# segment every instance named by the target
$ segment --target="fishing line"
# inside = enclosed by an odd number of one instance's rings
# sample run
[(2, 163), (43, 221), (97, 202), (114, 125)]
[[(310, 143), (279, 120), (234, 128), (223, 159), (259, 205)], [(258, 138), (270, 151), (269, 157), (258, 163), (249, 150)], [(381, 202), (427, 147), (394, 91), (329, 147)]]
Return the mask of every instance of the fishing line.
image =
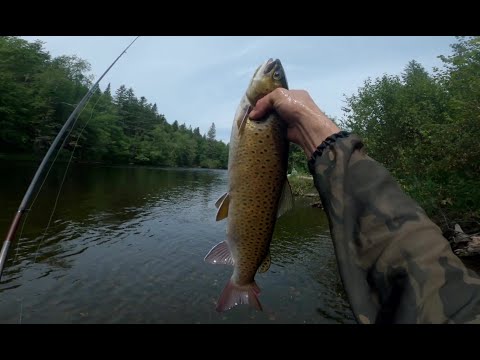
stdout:
[(19, 322), (20, 325), (22, 323), (23, 313), (23, 296), (21, 302), (20, 307)]
[[(64, 183), (65, 182), (68, 170), (73, 158), (75, 150), (78, 144), (78, 142), (84, 130), (92, 118), (93, 116), (94, 110), (99, 101), (104, 94), (101, 94), (92, 108), (91, 114), (89, 119), (88, 119), (77, 137), (76, 141), (66, 168), (56, 198), (53, 209), (50, 216), (47, 226), (41, 239), (37, 247), (33, 264), (35, 264), (38, 256), (38, 252), (45, 238), (53, 218)], [(66, 138), (65, 141), (73, 130), (81, 114), (86, 107), (88, 103), (87, 103), (78, 116), (69, 134)], [(59, 150), (57, 157), (60, 152)]]
[[(75, 145), (66, 168), (63, 179), (61, 183), (49, 221), (42, 237), (39, 243), (35, 252), (35, 256), (33, 264), (35, 264), (37, 259), (39, 249), (44, 240), (50, 226), (58, 201), (67, 173), (80, 137), (93, 116), (93, 113), (95, 108), (103, 94), (101, 94), (94, 105), (92, 109), (90, 117), (80, 132), (76, 140)], [(16, 252), (13, 264), (15, 264), (17, 260), (19, 247), (21, 241), (24, 227), (29, 214), (28, 211), (23, 221), (22, 226), (19, 237), (19, 240), (16, 247)], [(30, 207), (34, 207), (33, 206), (38, 196), (41, 191), (46, 179), (56, 160), (60, 152), (59, 150), (51, 165), (46, 175), (44, 180), (39, 188), (38, 192), (32, 203)], [(85, 108), (84, 108), (79, 114), (74, 123), (72, 127), (64, 141), (60, 149), (62, 149), (66, 141), (69, 137), (82, 113)], [(20, 300), (20, 305), (19, 324), (22, 324), (24, 299), (23, 296)], [(91, 99), (89, 99), (85, 106), (86, 107)]]
[[(76, 118), (72, 126), (59, 149), (59, 150), (51, 163), (43, 180), (37, 191), (37, 192), (32, 202), (29, 207), (30, 208), (26, 210), (26, 214), (22, 224), (22, 226), (16, 248), (16, 254), (13, 263), (14, 265), (17, 259), (19, 246), (22, 239), (23, 230), (29, 214), (31, 209), (32, 208), (41, 192), (51, 170), (60, 153), (60, 150), (64, 147), (66, 142), (73, 130), (81, 114), (85, 108), (83, 108)], [(86, 107), (91, 98), (90, 96), (88, 100), (85, 104)], [(37, 250), (38, 252), (38, 247)]]
[[(139, 37), (138, 35), (122, 52), (105, 71), (78, 104), (56, 136), (38, 168), (26, 192), (10, 226), (7, 235), (0, 251), (0, 281), (4, 268), (11, 242), (14, 241), (16, 232), (22, 218), (31, 208), (30, 204), (31, 200), (35, 194), (35, 201), (39, 194), (36, 190), (43, 177), (41, 187), (45, 183), (46, 177), (44, 174), (48, 163), (54, 152), (58, 149), (58, 145), (65, 134), (70, 127), (69, 136), (73, 128), (72, 123), (75, 125), (79, 115), (83, 110), (86, 104), (90, 99), (94, 91), (100, 82), (109, 71), (116, 63), (127, 51)], [(48, 175), (53, 165), (52, 163), (46, 175)], [(57, 158), (60, 150), (58, 150), (53, 163)], [(60, 149), (65, 145), (66, 138), (65, 138)]]
[[(66, 168), (63, 179), (60, 186), (49, 221), (42, 237), (39, 243), (35, 252), (35, 256), (33, 264), (35, 264), (37, 259), (39, 249), (44, 240), (50, 226), (58, 201), (60, 194), (64, 184), (69, 167), (79, 140), (84, 130), (92, 118), (96, 106), (103, 95), (101, 94), (94, 105), (92, 109), (90, 117), (87, 121), (77, 137), (74, 147)], [(29, 213), (27, 213), (22, 224), (22, 226), (19, 237), (19, 240), (16, 247), (16, 252), (13, 264), (15, 264), (17, 260), (19, 247), (21, 241), (24, 228)], [(74, 123), (72, 127), (64, 141), (61, 148), (63, 148), (65, 142), (69, 137), (74, 128), (77, 121), (85, 108), (84, 108), (79, 114)], [(23, 296), (20, 300), (20, 305), (19, 324), (23, 323), (22, 322), (23, 314)], [(33, 201), (30, 207), (33, 207), (34, 203), (42, 189), (45, 179), (42, 184), (39, 188), (37, 195)], [(60, 151), (57, 154), (50, 167), (45, 178), (46, 179)], [(88, 101), (85, 105), (85, 107), (88, 105)]]
[[(13, 259), (12, 265), (15, 265), (16, 262), (18, 257), (19, 245), (20, 241), (21, 241), (24, 229), (29, 213), (27, 211), (27, 213), (22, 223), (21, 232), (20, 230), (19, 240), (16, 249), (14, 260)], [(32, 204), (33, 206), (33, 203)]]
[[(30, 206), (30, 208), (32, 208), (41, 191), (51, 170), (61, 151), (65, 145), (70, 135), (73, 131), (78, 120), (80, 116), (83, 112), (86, 106), (89, 102), (91, 98), (91, 96), (90, 96), (85, 104), (85, 106), (80, 112), (77, 116), (67, 135), (63, 141), (59, 149), (59, 150), (51, 163), (51, 164), (37, 192), (35, 197)], [(94, 88), (98, 87), (96, 85)]]
[[(13, 261), (13, 265), (17, 262), (20, 243), (29, 212), (35, 203), (55, 162), (69, 137), (82, 113), (91, 99), (100, 82), (103, 78), (115, 64), (127, 51), (139, 37), (138, 35), (122, 52), (99, 78), (96, 83), (92, 86), (84, 97), (77, 105), (55, 138), (43, 159), (34, 176), (24, 196), (17, 212), (11, 224), (6, 238), (0, 251), (0, 280), (2, 275), (11, 241), (13, 241), (20, 220), (25, 213)], [(34, 265), (36, 262), (39, 249), (51, 224), (66, 177), (69, 167), (71, 163), (80, 138), (84, 130), (92, 118), (95, 108), (103, 94), (101, 94), (92, 108), (90, 117), (80, 132), (77, 138), (65, 171), (47, 226), (35, 252)], [(44, 169), (54, 150), (58, 150), (44, 177), (43, 175)], [(24, 299), (20, 298), (20, 306), (19, 323), (22, 324)], [(33, 202), (29, 203), (41, 176), (43, 176), (43, 180), (35, 195)], [(65, 133), (69, 126), (70, 128), (60, 147), (56, 148), (61, 138)], [(78, 111), (81, 106), (80, 113)]]

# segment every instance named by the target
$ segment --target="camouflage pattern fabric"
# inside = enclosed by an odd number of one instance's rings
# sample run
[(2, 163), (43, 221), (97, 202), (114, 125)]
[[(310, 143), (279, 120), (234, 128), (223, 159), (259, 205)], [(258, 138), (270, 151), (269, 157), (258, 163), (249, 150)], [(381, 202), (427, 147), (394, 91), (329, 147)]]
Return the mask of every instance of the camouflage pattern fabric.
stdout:
[(309, 162), (309, 168), (327, 214), (341, 278), (353, 312), (357, 322), (365, 324), (378, 323), (480, 323), (480, 277), (465, 267), (461, 261), (452, 251), (448, 242), (443, 236), (439, 227), (432, 222), (420, 206), (403, 192), (386, 168), (367, 155), (361, 139), (355, 135), (341, 132), (328, 138), (322, 144)]

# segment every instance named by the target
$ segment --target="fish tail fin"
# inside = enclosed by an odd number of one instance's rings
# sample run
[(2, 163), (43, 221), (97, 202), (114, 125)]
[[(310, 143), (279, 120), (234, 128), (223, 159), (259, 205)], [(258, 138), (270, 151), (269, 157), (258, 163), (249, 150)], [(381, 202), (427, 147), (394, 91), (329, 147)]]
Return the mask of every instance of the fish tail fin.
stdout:
[(231, 279), (230, 279), (219, 298), (218, 303), (216, 309), (219, 313), (230, 309), (240, 304), (248, 304), (258, 310), (262, 312), (262, 307), (259, 301), (258, 296), (260, 289), (254, 281), (250, 284), (242, 286), (235, 285)]

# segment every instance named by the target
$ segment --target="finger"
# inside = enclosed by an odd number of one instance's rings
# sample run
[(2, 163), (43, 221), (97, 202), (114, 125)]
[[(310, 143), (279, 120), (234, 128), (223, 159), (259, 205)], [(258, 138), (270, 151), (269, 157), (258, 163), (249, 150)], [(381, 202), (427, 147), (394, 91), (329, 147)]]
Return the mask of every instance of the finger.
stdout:
[(252, 119), (257, 119), (262, 117), (268, 112), (273, 109), (274, 100), (273, 99), (272, 93), (270, 93), (265, 96), (259, 100), (258, 100), (256, 105), (252, 110), (248, 116)]
[(252, 112), (248, 115), (252, 119), (257, 119), (262, 117), (268, 112), (274, 109), (278, 104), (284, 93), (285, 89), (282, 88), (278, 88), (273, 91), (257, 101), (256, 106), (252, 110)]

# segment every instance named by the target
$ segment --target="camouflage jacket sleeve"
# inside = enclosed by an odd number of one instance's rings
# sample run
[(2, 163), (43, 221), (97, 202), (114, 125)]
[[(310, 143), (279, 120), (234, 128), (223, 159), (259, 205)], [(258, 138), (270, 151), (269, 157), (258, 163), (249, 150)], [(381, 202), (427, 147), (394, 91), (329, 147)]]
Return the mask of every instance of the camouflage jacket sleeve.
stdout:
[(366, 155), (361, 138), (341, 132), (326, 139), (314, 154), (309, 162), (309, 168), (327, 214), (341, 278), (356, 320), (361, 323), (459, 323), (480, 322), (480, 278), (465, 267), (461, 261), (452, 251), (448, 242), (442, 235), (441, 231), (427, 216), (420, 206), (402, 191), (399, 185), (382, 165)]

